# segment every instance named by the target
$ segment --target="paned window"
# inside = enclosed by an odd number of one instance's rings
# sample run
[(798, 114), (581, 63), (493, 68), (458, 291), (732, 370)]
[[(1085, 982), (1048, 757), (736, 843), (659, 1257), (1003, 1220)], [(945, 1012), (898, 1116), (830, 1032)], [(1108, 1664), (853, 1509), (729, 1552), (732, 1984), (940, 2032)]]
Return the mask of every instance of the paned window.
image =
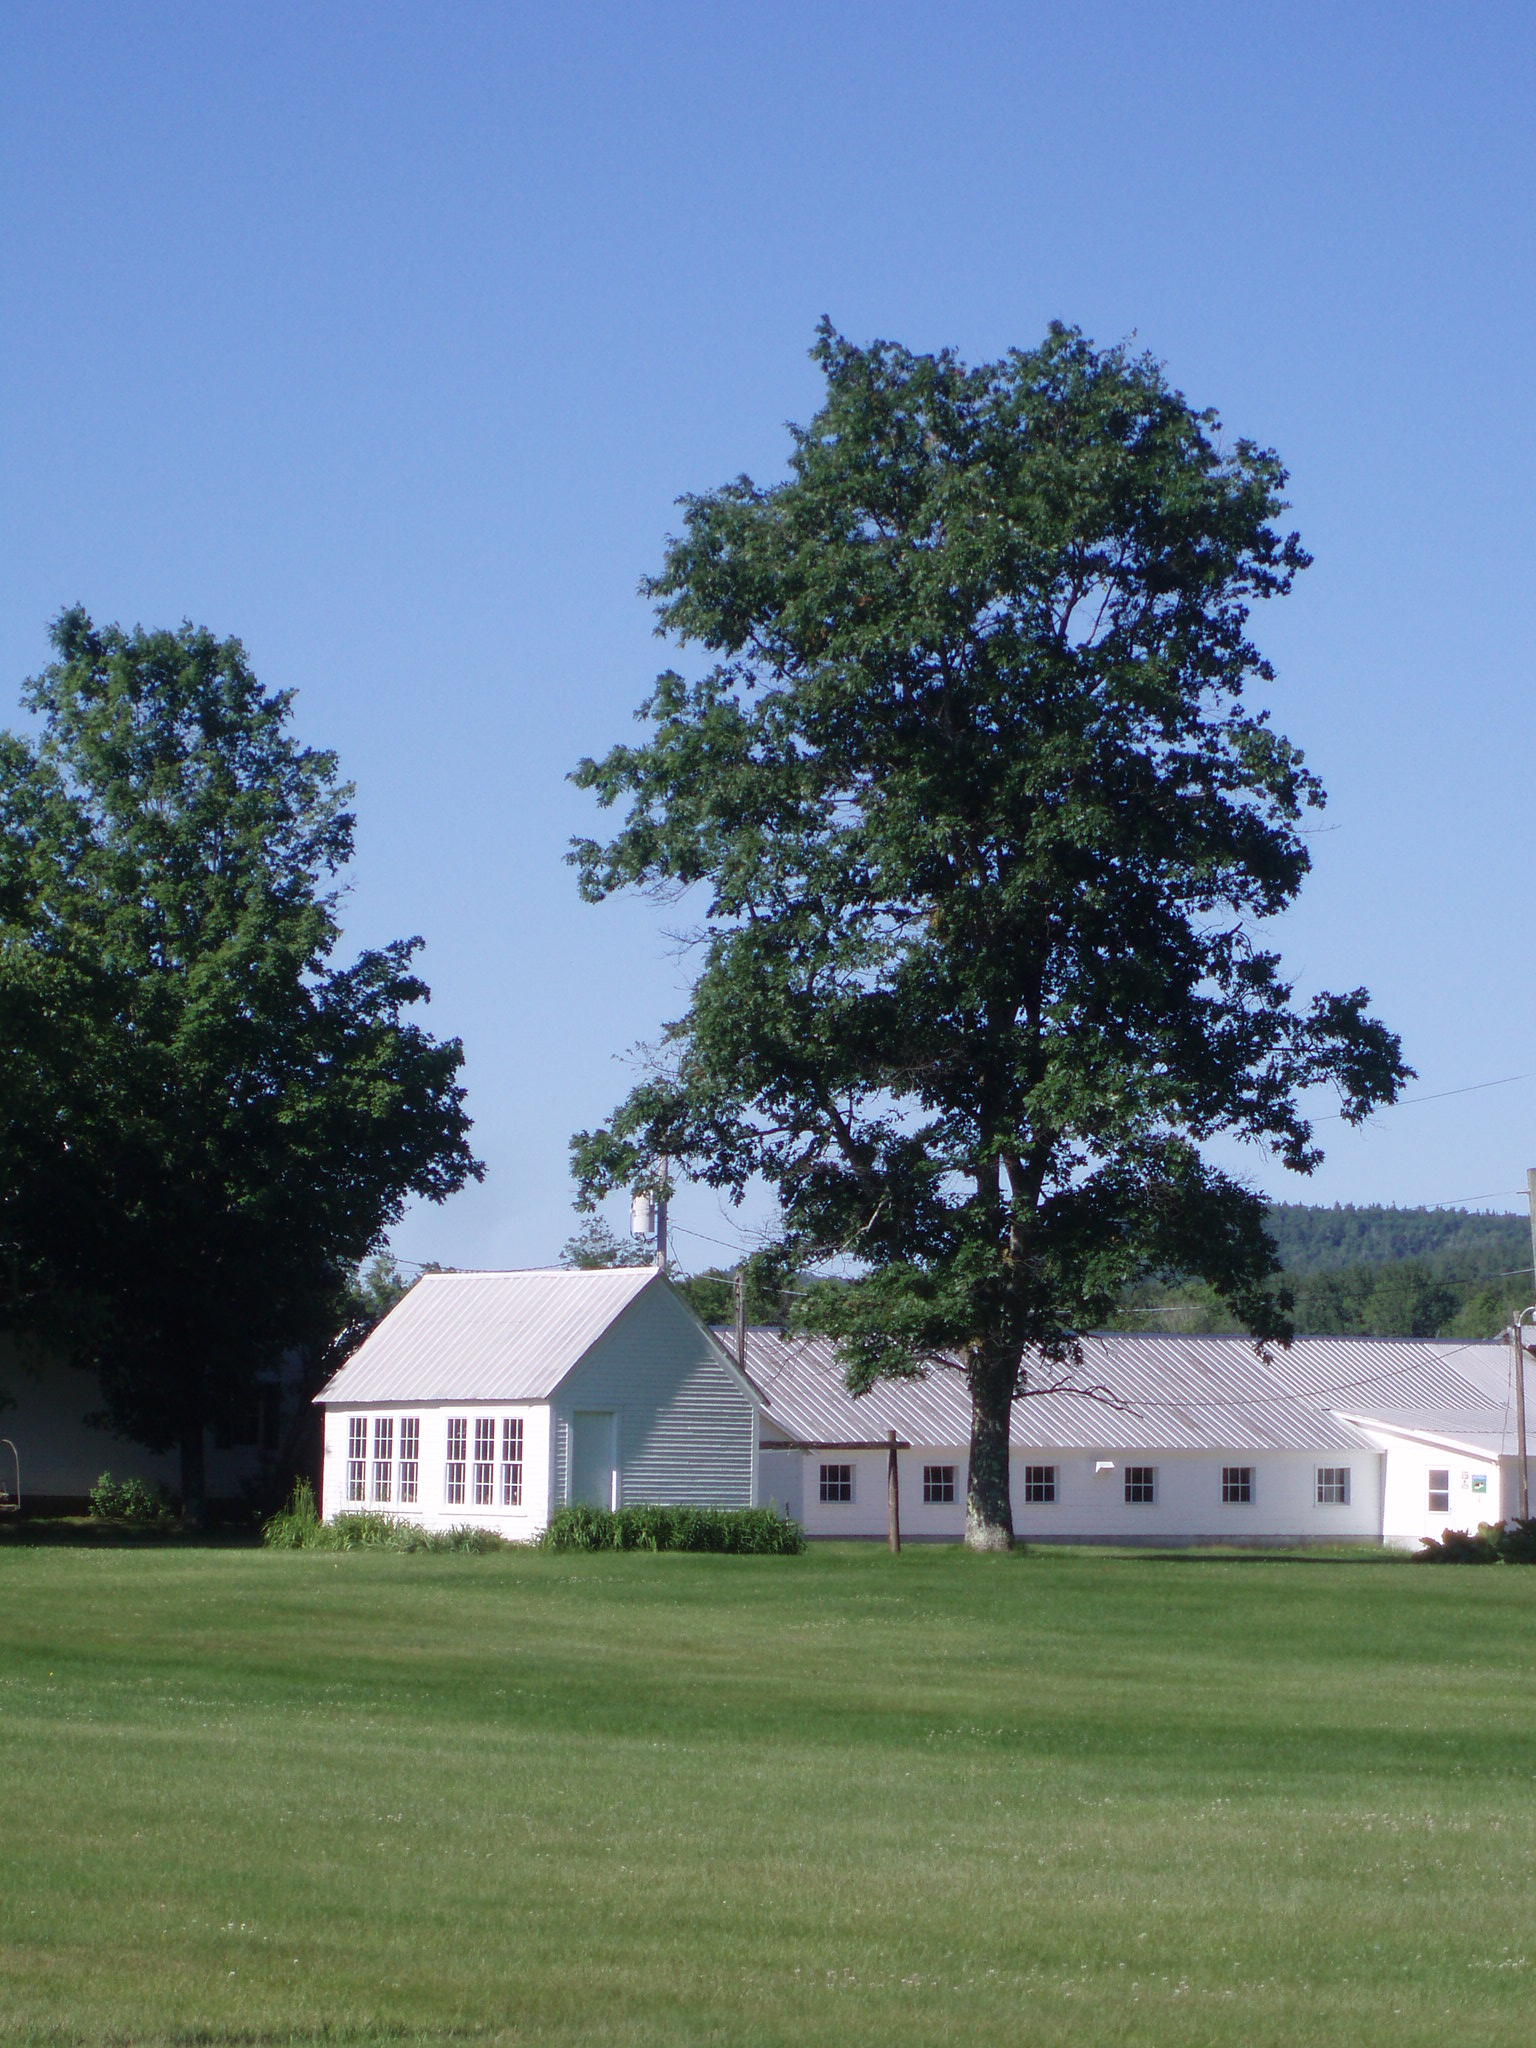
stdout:
[(1124, 1497), (1127, 1504), (1154, 1504), (1156, 1493), (1156, 1468), (1145, 1466), (1126, 1466), (1124, 1477)]
[(1340, 1467), (1318, 1467), (1316, 1475), (1316, 1499), (1318, 1505), (1348, 1505), (1350, 1500), (1350, 1468)]
[(853, 1496), (853, 1469), (850, 1463), (832, 1464), (823, 1463), (820, 1468), (820, 1498), (822, 1502), (851, 1503)]
[(346, 1495), (348, 1502), (362, 1502), (366, 1500), (367, 1443), (367, 1420), (363, 1416), (349, 1417)]
[(491, 1506), (494, 1500), (495, 1418), (477, 1417), (475, 1421), (473, 1479), (473, 1501), (475, 1506), (484, 1507)]
[(951, 1465), (925, 1465), (923, 1469), (923, 1499), (925, 1504), (952, 1504), (955, 1499), (955, 1467)]
[(389, 1503), (392, 1496), (394, 1431), (393, 1417), (378, 1417), (374, 1422), (373, 1497), (377, 1503)]
[(503, 1506), (516, 1507), (522, 1505), (523, 1423), (522, 1418), (503, 1418), (502, 1428), (501, 1502)]
[(1024, 1499), (1027, 1504), (1053, 1504), (1057, 1498), (1057, 1468), (1053, 1465), (1026, 1465), (1024, 1469)]
[(444, 1496), (447, 1505), (463, 1505), (466, 1495), (467, 1419), (462, 1417), (449, 1417), (447, 1424), (447, 1447)]
[(1222, 1471), (1222, 1500), (1224, 1504), (1252, 1504), (1254, 1496), (1254, 1468), (1245, 1466), (1223, 1466)]
[(1450, 1469), (1430, 1469), (1428, 1473), (1428, 1511), (1432, 1514), (1448, 1514), (1450, 1510)]
[(419, 1478), (420, 1418), (403, 1417), (400, 1423), (399, 1446), (399, 1499), (402, 1504), (413, 1504), (418, 1500)]

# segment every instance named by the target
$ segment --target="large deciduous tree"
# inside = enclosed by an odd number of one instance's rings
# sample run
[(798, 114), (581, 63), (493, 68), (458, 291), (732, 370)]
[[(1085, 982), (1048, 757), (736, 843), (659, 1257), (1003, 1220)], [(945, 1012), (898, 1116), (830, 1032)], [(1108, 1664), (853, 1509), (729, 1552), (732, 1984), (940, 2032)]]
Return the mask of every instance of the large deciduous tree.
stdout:
[(648, 737), (579, 767), (574, 780), (628, 815), (611, 843), (578, 842), (573, 855), (588, 900), (637, 884), (703, 901), (701, 972), (659, 1058), (607, 1125), (572, 1141), (582, 1197), (654, 1174), (663, 1155), (737, 1197), (759, 1175), (778, 1193), (787, 1261), (843, 1261), (844, 1281), (798, 1295), (800, 1320), (837, 1336), (853, 1389), (960, 1360), (972, 1398), (967, 1540), (991, 1548), (1011, 1541), (1007, 1451), (1012, 1403), (1078, 1362), (1080, 1336), (1107, 1315), (1128, 1280), (1165, 1268), (1205, 1277), (1261, 1337), (1288, 1334), (1260, 1197), (1207, 1161), (1201, 1146), (1222, 1134), (1257, 1143), (1303, 1174), (1320, 1158), (1298, 1091), (1332, 1082), (1349, 1121), (1392, 1099), (1409, 1070), (1361, 991), (1300, 1002), (1256, 930), (1293, 900), (1309, 865), (1298, 821), (1323, 795), (1299, 754), (1246, 699), (1273, 674), (1248, 635), (1252, 603), (1287, 591), (1308, 556), (1281, 528), (1283, 466), (1185, 401), (1153, 361), (1054, 326), (1041, 347), (970, 369), (953, 356), (851, 346), (824, 324), (814, 354), (827, 379), (823, 409), (793, 436), (787, 480), (764, 488), (745, 478), (685, 502), (684, 526), (650, 585), (662, 632), (713, 657), (694, 681), (666, 672), (642, 708)]
[(398, 941), (338, 966), (338, 876), (352, 852), (353, 823), (334, 754), (301, 746), (290, 731), (290, 694), (260, 687), (239, 644), (187, 625), (175, 632), (100, 630), (74, 609), (52, 627), (57, 660), (25, 688), (37, 736), (0, 735), (0, 1306), (9, 1323), (42, 1331), (97, 1374), (112, 1425), (153, 1449), (180, 1449), (183, 1494), (195, 1516), (204, 1495), (204, 1430), (233, 1424), (250, 1406), (255, 1380), (290, 1348), (324, 1340), (352, 1273), (415, 1193), (438, 1201), (481, 1171), (469, 1148), (459, 1041), (436, 1042), (405, 1014), (429, 993), (410, 965), (419, 940)]

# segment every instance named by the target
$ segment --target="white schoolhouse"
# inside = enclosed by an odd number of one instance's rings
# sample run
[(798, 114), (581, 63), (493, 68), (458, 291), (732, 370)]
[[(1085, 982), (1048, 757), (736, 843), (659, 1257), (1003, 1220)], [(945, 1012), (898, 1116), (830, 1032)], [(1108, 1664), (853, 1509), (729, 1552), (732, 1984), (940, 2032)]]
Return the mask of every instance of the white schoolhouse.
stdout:
[(325, 1413), (322, 1507), (328, 1518), (349, 1509), (376, 1509), (436, 1528), (478, 1524), (521, 1540), (536, 1537), (557, 1505), (583, 1501), (612, 1508), (640, 1501), (744, 1508), (756, 1500), (757, 1403), (735, 1363), (658, 1270), (632, 1268), (425, 1274), (317, 1397)]

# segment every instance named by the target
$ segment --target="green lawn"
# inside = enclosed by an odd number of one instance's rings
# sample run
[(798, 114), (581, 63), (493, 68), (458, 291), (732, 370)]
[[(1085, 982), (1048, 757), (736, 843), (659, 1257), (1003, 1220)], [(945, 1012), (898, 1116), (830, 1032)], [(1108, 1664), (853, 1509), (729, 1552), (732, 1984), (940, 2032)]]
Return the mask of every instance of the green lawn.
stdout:
[(991, 1560), (935, 1549), (820, 1548), (804, 1559), (264, 1554), (242, 1549), (52, 1548), (0, 1543), (0, 2028), (8, 2040), (251, 2042), (495, 2038), (524, 2043), (791, 2043), (1513, 2043), (1536, 2035), (1536, 1571), (1428, 1569), (1385, 1559), (1271, 1561), (1043, 1551)]

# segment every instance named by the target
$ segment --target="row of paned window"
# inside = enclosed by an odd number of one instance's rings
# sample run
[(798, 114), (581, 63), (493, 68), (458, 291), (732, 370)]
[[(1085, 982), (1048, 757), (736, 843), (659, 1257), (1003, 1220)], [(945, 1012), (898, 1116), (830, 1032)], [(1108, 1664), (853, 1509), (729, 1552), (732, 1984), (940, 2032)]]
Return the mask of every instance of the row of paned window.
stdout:
[[(447, 1425), (443, 1496), (445, 1505), (521, 1507), (523, 1483), (523, 1419), (501, 1418), (499, 1438), (496, 1417), (474, 1418), (473, 1457), (470, 1453), (469, 1417), (449, 1417)], [(420, 1418), (399, 1418), (397, 1458), (395, 1417), (373, 1418), (371, 1462), (369, 1456), (369, 1422), (364, 1416), (349, 1418), (346, 1493), (347, 1503), (415, 1504), (420, 1497)]]
[[(1026, 1465), (1023, 1469), (1023, 1497), (1026, 1505), (1054, 1504), (1058, 1498), (1058, 1467), (1051, 1465)], [(825, 1503), (852, 1503), (854, 1496), (854, 1466), (850, 1463), (823, 1463), (820, 1468), (820, 1500)], [(1315, 1475), (1317, 1505), (1348, 1505), (1350, 1500), (1350, 1467), (1317, 1467)], [(1157, 1499), (1157, 1467), (1128, 1464), (1123, 1477), (1125, 1503), (1132, 1505), (1154, 1505)], [(954, 1465), (923, 1465), (923, 1504), (952, 1504), (956, 1498), (956, 1469)], [(1251, 1466), (1223, 1466), (1220, 1493), (1224, 1505), (1252, 1504), (1255, 1498), (1255, 1468)], [(1449, 1474), (1431, 1474), (1430, 1511), (1436, 1511), (1435, 1481), (1442, 1478), (1448, 1490)], [(1440, 1511), (1448, 1511), (1448, 1492)]]

